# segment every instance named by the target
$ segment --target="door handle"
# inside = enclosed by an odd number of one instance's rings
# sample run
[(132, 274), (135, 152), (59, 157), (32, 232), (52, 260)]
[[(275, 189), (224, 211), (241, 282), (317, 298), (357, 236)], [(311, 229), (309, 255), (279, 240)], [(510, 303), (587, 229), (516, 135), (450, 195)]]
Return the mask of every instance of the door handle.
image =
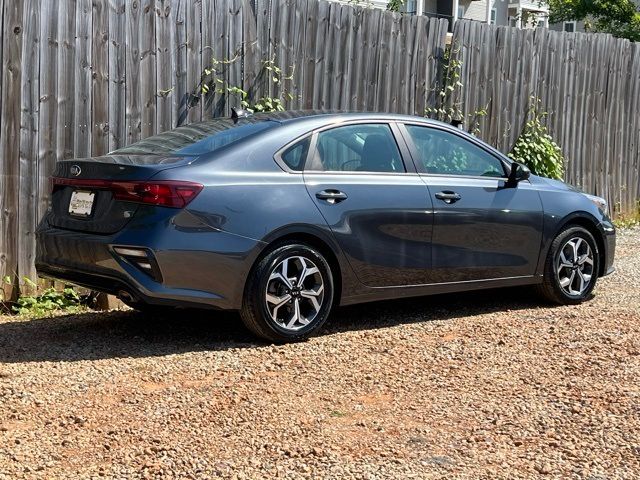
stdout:
[(435, 194), (436, 198), (444, 201), (445, 203), (450, 204), (454, 203), (462, 198), (461, 197), (460, 195), (452, 191), (443, 191)]
[(345, 193), (338, 190), (332, 189), (328, 189), (316, 193), (316, 198), (321, 200), (325, 200), (327, 203), (334, 204), (338, 203), (348, 198)]

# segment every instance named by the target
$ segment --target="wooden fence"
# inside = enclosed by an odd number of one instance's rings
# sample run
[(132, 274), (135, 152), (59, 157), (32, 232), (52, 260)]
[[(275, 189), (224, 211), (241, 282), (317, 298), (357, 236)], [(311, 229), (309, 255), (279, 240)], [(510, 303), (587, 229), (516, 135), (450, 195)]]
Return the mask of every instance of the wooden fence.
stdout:
[(615, 213), (638, 211), (640, 195), (640, 44), (614, 38), (609, 35), (555, 32), (547, 29), (524, 30), (506, 27), (497, 27), (475, 22), (457, 22), (451, 45), (462, 63), (461, 81), (465, 86), (460, 99), (465, 113), (488, 107), (488, 115), (480, 120), (481, 137), (504, 152), (510, 151), (524, 125), (532, 96), (541, 99), (541, 111), (549, 112), (546, 121), (552, 136), (561, 147), (566, 159), (565, 180), (589, 192), (606, 198)]
[[(264, 61), (271, 61), (288, 73), (295, 68), (289, 87), (294, 95), (288, 108), (370, 110), (421, 114), (435, 102), (446, 39), (447, 21), (314, 0), (25, 0), (0, 0), (2, 15), (0, 53), (3, 68), (0, 84), (0, 275), (34, 277), (35, 229), (49, 202), (48, 177), (58, 159), (98, 155), (175, 126), (215, 115), (226, 115), (239, 98), (210, 91), (202, 96), (200, 81), (215, 76), (224, 86), (240, 86), (255, 99), (278, 94), (281, 87), (268, 79)], [(567, 34), (544, 30), (526, 31), (459, 21), (453, 35), (463, 62), (463, 105), (467, 112), (488, 105), (489, 114), (482, 122), (482, 137), (508, 152), (524, 123), (530, 95), (542, 98), (553, 134), (568, 158), (567, 179), (630, 210), (639, 197), (638, 179), (640, 47), (603, 35)]]
[(278, 86), (265, 79), (264, 61), (271, 61), (288, 73), (295, 67), (290, 108), (372, 110), (421, 113), (430, 101), (446, 36), (446, 22), (315, 0), (145, 0), (0, 0), (3, 13), (1, 54), (2, 62), (0, 139), (0, 279), (5, 275), (34, 278), (35, 228), (49, 201), (48, 177), (58, 159), (99, 155), (153, 134), (206, 117), (228, 114), (231, 105), (240, 103), (238, 98), (216, 94), (214, 88), (202, 98), (197, 88), (205, 69), (218, 65), (217, 77), (226, 85), (242, 87), (256, 97), (276, 94)]

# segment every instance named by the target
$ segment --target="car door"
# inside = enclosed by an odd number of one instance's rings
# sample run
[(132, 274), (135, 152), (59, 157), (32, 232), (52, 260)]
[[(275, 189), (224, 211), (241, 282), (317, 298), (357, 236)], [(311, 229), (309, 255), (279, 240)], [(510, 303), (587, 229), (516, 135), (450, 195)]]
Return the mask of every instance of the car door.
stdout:
[(455, 282), (527, 276), (535, 274), (542, 238), (543, 211), (539, 194), (527, 180), (512, 187), (506, 184), (508, 165), (494, 153), (467, 134), (443, 127), (407, 124), (400, 127), (405, 135), (418, 171), (428, 188), (434, 207), (434, 223), (432, 239), (433, 282)]
[(304, 173), (304, 178), (308, 192), (320, 211), (359, 279), (365, 286), (378, 287), (421, 284), (430, 282), (432, 221), (432, 202), (415, 168), (407, 168), (401, 152), (409, 154), (394, 125), (387, 122), (359, 122), (330, 127), (315, 133)]

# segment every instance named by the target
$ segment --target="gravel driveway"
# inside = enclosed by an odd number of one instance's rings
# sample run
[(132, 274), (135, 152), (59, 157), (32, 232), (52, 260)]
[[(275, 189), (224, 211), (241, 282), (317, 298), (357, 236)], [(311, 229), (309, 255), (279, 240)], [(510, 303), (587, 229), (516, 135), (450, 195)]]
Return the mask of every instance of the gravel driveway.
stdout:
[(521, 478), (550, 477), (603, 479), (640, 478), (640, 229), (621, 231), (617, 256), (617, 274), (600, 281), (594, 300), (576, 307), (543, 307), (522, 288), (379, 303), (340, 309), (319, 336), (299, 345), (271, 346), (255, 343), (233, 315), (188, 316), (151, 320), (132, 312), (91, 313), (33, 320), (0, 317), (0, 479), (35, 478)]

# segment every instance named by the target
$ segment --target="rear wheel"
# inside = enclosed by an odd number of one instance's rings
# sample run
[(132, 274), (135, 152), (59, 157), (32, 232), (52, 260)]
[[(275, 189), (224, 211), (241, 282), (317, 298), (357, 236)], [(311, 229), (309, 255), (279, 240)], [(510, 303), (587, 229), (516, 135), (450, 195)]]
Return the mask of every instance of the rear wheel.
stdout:
[(325, 322), (330, 312), (333, 300), (334, 288), (332, 273), (328, 263), (321, 253), (307, 245), (296, 242), (287, 242), (274, 247), (258, 264), (250, 275), (244, 295), (241, 317), (247, 328), (260, 337), (275, 342), (282, 342), (300, 340), (308, 337)]
[(571, 226), (562, 231), (554, 240), (549, 251), (545, 264), (543, 284), (538, 287), (540, 293), (549, 300), (561, 304), (577, 304), (587, 299), (595, 287), (598, 275), (599, 261), (599, 254), (595, 240), (590, 232), (579, 226)]

